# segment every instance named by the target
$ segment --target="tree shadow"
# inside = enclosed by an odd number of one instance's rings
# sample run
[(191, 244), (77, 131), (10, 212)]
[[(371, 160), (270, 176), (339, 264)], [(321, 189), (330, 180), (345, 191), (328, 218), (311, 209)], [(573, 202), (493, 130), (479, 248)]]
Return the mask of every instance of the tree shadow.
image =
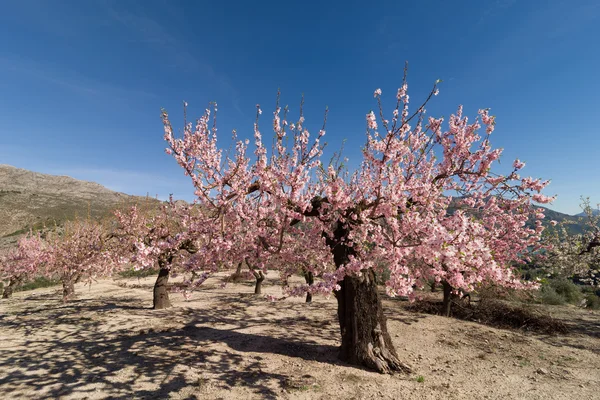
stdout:
[(581, 317), (573, 318), (564, 321), (569, 327), (573, 333), (584, 335), (600, 339), (600, 320), (596, 314), (594, 318), (585, 318)]
[(548, 344), (559, 347), (569, 347), (591, 351), (600, 355), (600, 321), (596, 312), (592, 315), (578, 316), (571, 315), (569, 319), (563, 318), (560, 319), (569, 327), (570, 334), (566, 335), (549, 335), (539, 338)]
[[(10, 338), (20, 337), (1, 347), (0, 368), (0, 398), (17, 398), (55, 399), (65, 396), (83, 398), (101, 393), (103, 398), (166, 398), (174, 394), (186, 398), (207, 398), (214, 390), (230, 390), (239, 385), (254, 395), (268, 399), (278, 398), (294, 374), (285, 370), (269, 370), (270, 354), (332, 364), (337, 364), (337, 347), (332, 337), (338, 339), (337, 325), (297, 314), (302, 305), (282, 303), (267, 307), (256, 313), (253, 307), (262, 305), (264, 300), (253, 298), (237, 299), (221, 308), (194, 309), (182, 307), (155, 311), (140, 306), (143, 302), (134, 298), (123, 297), (103, 300), (83, 300), (69, 303), (51, 302), (41, 309), (38, 301), (24, 301), (20, 312), (0, 317), (0, 331), (11, 331)], [(249, 332), (258, 327), (261, 333)]]

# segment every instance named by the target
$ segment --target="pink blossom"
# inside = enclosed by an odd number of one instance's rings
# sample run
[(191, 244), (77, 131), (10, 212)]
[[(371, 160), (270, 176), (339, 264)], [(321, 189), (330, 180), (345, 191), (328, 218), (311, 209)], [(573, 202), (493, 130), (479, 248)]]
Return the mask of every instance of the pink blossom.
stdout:
[(367, 114), (367, 124), (369, 129), (377, 129), (377, 124), (375, 115), (373, 111), (371, 111), (371, 112)]
[[(544, 215), (532, 205), (553, 200), (540, 193), (549, 182), (520, 177), (514, 171), (508, 175), (494, 173), (503, 150), (491, 146), (489, 137), (497, 122), (487, 109), (480, 110), (478, 118), (468, 120), (461, 107), (447, 119), (425, 118), (425, 103), (417, 109), (416, 118), (410, 120), (408, 88), (404, 83), (397, 93), (399, 104), (388, 121), (382, 108), (378, 110), (387, 132), (377, 132), (377, 117), (374, 111), (368, 112), (366, 139), (356, 170), (347, 172), (323, 159), (323, 129), (313, 135), (304, 125), (304, 115), (288, 125), (292, 132), (283, 132), (286, 124), (277, 105), (273, 115), (273, 141), (264, 139), (257, 120), (254, 126), (253, 154), (247, 154), (249, 143), (240, 143), (230, 152), (220, 146), (212, 126), (216, 123), (206, 111), (197, 125), (176, 140), (167, 113), (163, 114), (165, 137), (174, 158), (191, 180), (196, 190), (198, 207), (207, 215), (198, 218), (197, 229), (181, 229), (181, 236), (198, 241), (202, 250), (195, 254), (186, 265), (187, 271), (207, 274), (245, 262), (251, 276), (265, 274), (268, 268), (278, 270), (283, 279), (302, 271), (310, 271), (316, 278), (314, 283), (283, 287), (285, 295), (328, 294), (340, 288), (339, 284), (346, 276), (363, 277), (370, 270), (389, 271), (389, 279), (385, 282), (387, 294), (414, 297), (414, 287), (422, 287), (428, 279), (448, 282), (456, 289), (470, 290), (489, 282), (511, 287), (522, 285), (512, 266), (537, 249), (543, 227), (540, 220)], [(146, 248), (139, 247), (139, 257), (155, 261), (164, 250), (176, 251), (179, 238), (166, 226), (168, 240), (143, 236)], [(334, 256), (336, 245), (351, 249), (351, 256), (341, 261)], [(518, 170), (526, 165), (517, 159), (513, 165)], [(448, 197), (448, 193), (458, 193), (457, 201)], [(529, 224), (530, 218), (539, 219), (533, 228)], [(373, 95), (378, 98), (382, 92), (378, 88)]]
[(518, 159), (516, 159), (513, 163), (513, 167), (517, 170), (522, 169), (525, 165), (526, 164)]

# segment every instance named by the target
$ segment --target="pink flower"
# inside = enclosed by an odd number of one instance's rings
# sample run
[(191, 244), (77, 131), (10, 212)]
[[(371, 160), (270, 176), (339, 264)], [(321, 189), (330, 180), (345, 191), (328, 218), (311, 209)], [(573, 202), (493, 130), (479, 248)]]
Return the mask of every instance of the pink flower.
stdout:
[(373, 111), (372, 111), (366, 115), (367, 120), (367, 124), (369, 129), (377, 129), (376, 117)]
[(518, 159), (516, 159), (513, 163), (513, 167), (517, 170), (522, 169), (525, 165), (526, 164)]

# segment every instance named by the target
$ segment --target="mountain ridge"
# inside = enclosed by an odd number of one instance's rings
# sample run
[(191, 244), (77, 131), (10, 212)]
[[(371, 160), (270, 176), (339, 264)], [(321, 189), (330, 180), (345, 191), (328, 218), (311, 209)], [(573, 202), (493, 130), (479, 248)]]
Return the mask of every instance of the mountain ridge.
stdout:
[[(95, 182), (80, 180), (66, 176), (57, 176), (24, 169), (5, 164), (0, 164), (0, 236), (4, 243), (15, 241), (17, 237), (31, 229), (39, 229), (44, 226), (59, 225), (66, 220), (82, 217), (100, 218), (106, 216), (115, 208), (142, 198), (124, 193), (113, 191)], [(4, 247), (1, 242), (0, 247)]]

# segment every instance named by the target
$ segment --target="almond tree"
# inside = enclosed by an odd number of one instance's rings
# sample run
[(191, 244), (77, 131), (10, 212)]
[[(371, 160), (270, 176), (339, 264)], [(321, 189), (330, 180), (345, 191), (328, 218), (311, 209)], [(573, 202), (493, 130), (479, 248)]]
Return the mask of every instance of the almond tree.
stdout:
[[(153, 309), (163, 309), (171, 306), (168, 287), (169, 278), (175, 265), (180, 264), (195, 271), (205, 267), (210, 271), (218, 270), (217, 264), (208, 261), (208, 252), (203, 260), (188, 256), (196, 253), (203, 248), (203, 240), (210, 240), (209, 236), (203, 234), (205, 226), (211, 226), (214, 222), (199, 209), (182, 202), (176, 202), (171, 199), (160, 207), (157, 213), (140, 211), (137, 205), (132, 206), (128, 211), (115, 211), (119, 226), (114, 235), (119, 240), (119, 244), (122, 262), (132, 262), (136, 270), (158, 266), (159, 272), (153, 290)], [(226, 251), (212, 241), (210, 251)], [(209, 274), (202, 272), (203, 281)], [(179, 272), (186, 272), (185, 267)]]
[(110, 236), (102, 223), (90, 219), (67, 221), (63, 226), (48, 233), (46, 240), (47, 244), (45, 249), (46, 257), (42, 274), (51, 277), (57, 276), (61, 280), (63, 288), (63, 300), (69, 300), (75, 293), (74, 284), (82, 280), (89, 283), (97, 277), (109, 276), (115, 267), (110, 251), (107, 247)]
[(45, 244), (38, 233), (34, 235), (31, 231), (27, 236), (19, 239), (16, 247), (9, 249), (5, 254), (0, 257), (0, 279), (9, 283), (4, 286), (3, 298), (8, 298), (12, 297), (14, 289), (26, 281), (35, 278), (39, 273), (40, 266), (47, 262), (47, 258), (48, 254), (45, 250)]
[[(521, 177), (516, 173), (505, 175), (491, 174), (490, 167), (500, 157), (501, 149), (492, 149), (489, 140), (495, 121), (488, 110), (480, 110), (478, 119), (469, 124), (460, 107), (457, 114), (450, 117), (448, 130), (442, 131), (442, 119), (425, 118), (425, 105), (438, 91), (435, 85), (425, 102), (413, 114), (409, 113), (406, 79), (397, 93), (391, 120), (384, 116), (380, 89), (374, 91), (379, 107), (379, 118), (371, 111), (366, 116), (366, 142), (360, 167), (351, 174), (332, 164), (325, 166), (321, 161), (325, 124), (313, 140), (305, 127), (302, 106), (299, 119), (294, 123), (288, 122), (288, 108), (282, 110), (277, 103), (273, 118), (274, 143), (270, 153), (264, 144), (258, 122), (261, 109), (257, 105), (257, 118), (254, 127), (254, 158), (247, 156), (248, 141), (238, 141), (234, 153), (224, 154), (217, 144), (216, 103), (194, 125), (184, 120), (183, 138), (175, 139), (168, 115), (163, 109), (164, 136), (169, 145), (167, 153), (172, 154), (194, 184), (199, 203), (219, 213), (229, 214), (259, 227), (254, 234), (265, 250), (264, 255), (281, 256), (290, 241), (304, 236), (308, 253), (317, 258), (311, 271), (322, 276), (317, 288), (336, 295), (341, 336), (340, 358), (348, 363), (362, 365), (384, 373), (410, 370), (409, 366), (399, 360), (390, 337), (378, 292), (374, 271), (383, 259), (391, 271), (386, 286), (389, 295), (412, 295), (414, 285), (420, 285), (422, 269), (411, 269), (411, 260), (423, 260), (438, 270), (444, 265), (449, 266), (447, 280), (458, 287), (462, 274), (455, 271), (457, 265), (467, 261), (490, 277), (506, 275), (507, 265), (500, 261), (487, 266), (503, 248), (494, 240), (502, 229), (492, 222), (471, 221), (464, 214), (448, 215), (453, 192), (471, 198), (473, 208), (491, 207), (492, 198), (503, 198), (494, 210), (501, 214), (502, 223), (511, 232), (523, 231), (519, 214), (532, 214), (531, 200), (545, 204), (552, 199), (539, 193), (548, 182)], [(540, 238), (537, 231), (526, 230), (516, 235), (534, 244)], [(480, 240), (478, 235), (487, 229), (492, 240)], [(482, 137), (477, 133), (483, 123), (487, 132)], [(267, 215), (269, 224), (261, 224)]]
[(581, 281), (591, 284), (598, 284), (600, 280), (600, 215), (595, 213), (588, 198), (583, 198), (581, 206), (585, 214), (580, 220), (584, 225), (584, 232), (576, 235), (568, 230), (569, 221), (559, 223), (551, 222), (554, 227), (544, 239), (548, 247), (547, 251), (536, 259), (537, 263), (545, 268), (554, 275), (565, 278), (574, 276), (578, 276)]

